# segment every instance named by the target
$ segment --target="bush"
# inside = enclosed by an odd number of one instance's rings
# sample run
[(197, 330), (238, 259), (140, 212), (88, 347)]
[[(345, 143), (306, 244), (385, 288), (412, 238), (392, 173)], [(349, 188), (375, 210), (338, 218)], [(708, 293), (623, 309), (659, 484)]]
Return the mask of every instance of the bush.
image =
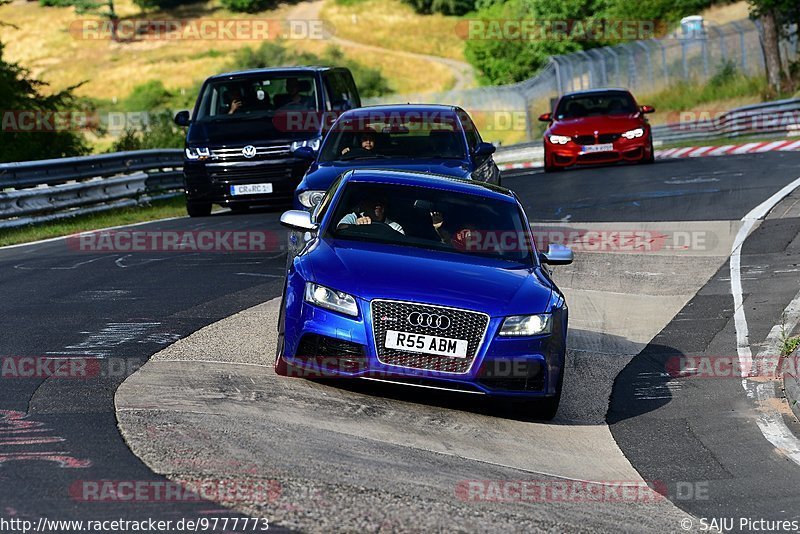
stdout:
[(130, 95), (124, 101), (121, 106), (126, 111), (149, 111), (162, 108), (166, 106), (173, 96), (164, 86), (160, 80), (154, 80), (135, 86)]
[(133, 0), (134, 4), (143, 10), (153, 10), (172, 9), (187, 4), (192, 4), (197, 3), (202, 0)]
[(46, 7), (67, 7), (73, 5), (73, 0), (39, 0), (40, 5)]
[(141, 128), (127, 128), (123, 133), (113, 144), (109, 152), (150, 149), (173, 148), (184, 148), (185, 131), (174, 124), (171, 111), (163, 112), (150, 114), (149, 123)]
[(231, 11), (236, 12), (254, 13), (266, 10), (272, 7), (276, 4), (273, 0), (221, 0), (222, 5)]
[(413, 7), (416, 12), (423, 14), (431, 14), (436, 13), (446, 15), (463, 15), (475, 9), (475, 0), (403, 0), (403, 2)]

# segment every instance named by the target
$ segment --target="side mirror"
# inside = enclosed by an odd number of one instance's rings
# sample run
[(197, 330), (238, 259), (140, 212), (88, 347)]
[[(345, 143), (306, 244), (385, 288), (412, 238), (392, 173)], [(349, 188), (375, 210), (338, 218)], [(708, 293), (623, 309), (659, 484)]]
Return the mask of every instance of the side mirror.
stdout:
[(289, 228), (305, 232), (315, 232), (319, 226), (312, 222), (311, 213), (303, 210), (290, 210), (283, 213), (280, 218), (280, 224)]
[(306, 160), (314, 160), (316, 157), (316, 153), (311, 147), (307, 146), (301, 146), (294, 150), (293, 154), (295, 158)]
[(552, 120), (552, 114), (548, 112), (543, 114), (538, 117), (538, 120), (544, 122), (551, 122)]
[(475, 148), (473, 152), (473, 156), (479, 157), (488, 156), (492, 154), (496, 151), (496, 147), (493, 144), (485, 142), (480, 142)]
[(190, 120), (190, 111), (184, 110), (177, 113), (174, 118), (174, 123), (179, 126), (184, 127), (189, 126), (191, 121)]
[(647, 114), (652, 113), (656, 111), (654, 107), (648, 105), (644, 105), (640, 107), (642, 113)]
[(574, 255), (571, 249), (564, 245), (558, 244), (549, 244), (547, 252), (540, 253), (540, 258), (542, 262), (551, 265), (566, 265), (572, 263), (574, 259)]

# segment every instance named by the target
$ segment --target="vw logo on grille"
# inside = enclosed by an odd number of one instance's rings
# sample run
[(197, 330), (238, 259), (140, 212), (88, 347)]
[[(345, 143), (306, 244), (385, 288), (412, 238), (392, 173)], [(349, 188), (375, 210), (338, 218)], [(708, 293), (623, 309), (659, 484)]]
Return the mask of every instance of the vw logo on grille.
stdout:
[(245, 158), (251, 158), (255, 156), (256, 154), (256, 149), (255, 147), (251, 145), (247, 145), (242, 149), (242, 153)]
[(417, 312), (414, 312), (408, 315), (407, 319), (410, 324), (416, 326), (434, 328), (444, 330), (450, 327), (451, 322), (449, 317), (441, 315)]

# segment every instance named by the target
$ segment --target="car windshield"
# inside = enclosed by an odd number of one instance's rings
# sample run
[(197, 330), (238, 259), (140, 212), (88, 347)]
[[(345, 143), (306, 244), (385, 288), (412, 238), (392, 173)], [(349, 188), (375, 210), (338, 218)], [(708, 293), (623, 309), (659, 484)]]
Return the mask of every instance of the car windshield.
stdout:
[(333, 238), (383, 243), (442, 251), (463, 255), (474, 255), (527, 264), (532, 262), (532, 242), (520, 208), (516, 203), (477, 195), (416, 186), (351, 182), (346, 185), (327, 226), (326, 235)]
[(633, 99), (630, 94), (623, 92), (610, 92), (608, 93), (600, 93), (566, 96), (559, 103), (555, 116), (556, 120), (581, 118), (591, 116), (614, 115), (625, 115), (637, 112), (637, 108)]
[(341, 118), (334, 126), (321, 149), (320, 162), (396, 158), (421, 158), (466, 159), (466, 149), (462, 130), (455, 114), (435, 111), (422, 113), (412, 112), (400, 112), (368, 111)]
[(219, 81), (207, 84), (200, 98), (196, 117), (196, 121), (209, 121), (247, 119), (270, 117), (284, 111), (318, 111), (316, 88), (313, 77), (309, 75), (299, 75), (274, 73), (261, 76)]

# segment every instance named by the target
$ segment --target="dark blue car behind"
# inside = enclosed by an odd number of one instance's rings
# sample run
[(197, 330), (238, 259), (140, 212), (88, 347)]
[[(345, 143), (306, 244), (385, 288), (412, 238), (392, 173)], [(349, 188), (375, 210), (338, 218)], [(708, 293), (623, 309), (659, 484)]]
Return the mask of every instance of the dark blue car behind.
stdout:
[[(496, 184), (500, 184), (500, 173), (492, 157), (494, 145), (484, 142), (468, 114), (462, 108), (440, 105), (410, 104), (366, 107), (345, 112), (337, 120), (324, 139), (321, 149), (317, 152), (303, 146), (296, 154), (314, 160), (295, 192), (294, 205), (296, 209), (311, 210), (338, 175), (350, 169), (369, 168), (393, 169), (429, 173)], [(362, 139), (367, 136), (372, 137), (375, 141), (369, 151), (361, 147)]]

